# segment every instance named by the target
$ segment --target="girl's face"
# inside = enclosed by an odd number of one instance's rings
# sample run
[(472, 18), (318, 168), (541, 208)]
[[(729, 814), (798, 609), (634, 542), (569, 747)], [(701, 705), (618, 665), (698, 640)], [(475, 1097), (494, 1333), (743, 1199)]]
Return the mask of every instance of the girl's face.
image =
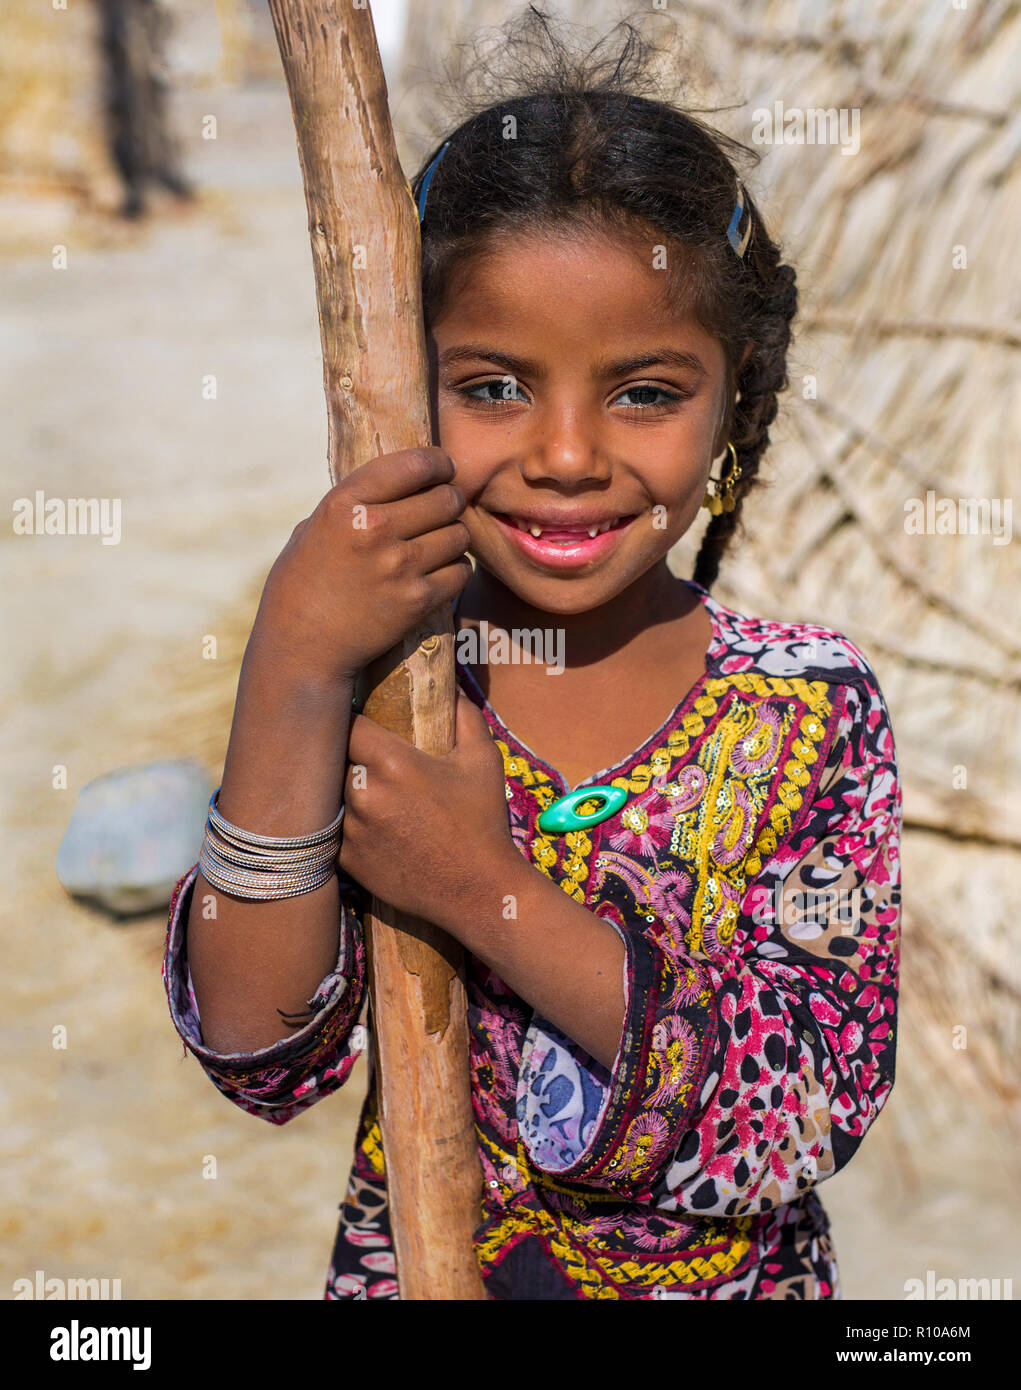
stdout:
[(579, 614), (609, 602), (657, 564), (696, 518), (713, 460), (726, 444), (721, 437), (727, 403), (727, 367), (721, 342), (667, 301), (667, 270), (653, 267), (656, 244), (628, 246), (598, 233), (570, 233), (553, 238), (532, 234), (501, 237), (461, 269), (429, 334), (435, 360), (438, 441), (455, 463), (474, 555), (479, 563), (527, 604), (550, 613)]

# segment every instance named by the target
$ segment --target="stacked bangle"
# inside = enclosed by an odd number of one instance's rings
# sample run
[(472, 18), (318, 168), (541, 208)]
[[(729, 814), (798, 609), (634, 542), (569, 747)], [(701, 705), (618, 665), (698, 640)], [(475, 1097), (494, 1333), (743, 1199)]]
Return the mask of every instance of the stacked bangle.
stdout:
[(334, 875), (341, 839), (340, 828), (343, 817), (343, 807), (335, 820), (322, 830), (296, 837), (275, 837), (260, 835), (240, 829), (224, 819), (217, 809), (218, 787), (210, 800), (205, 835), (200, 860), (201, 871), (211, 886), (237, 897), (252, 900), (274, 900), (303, 894), (321, 887)]

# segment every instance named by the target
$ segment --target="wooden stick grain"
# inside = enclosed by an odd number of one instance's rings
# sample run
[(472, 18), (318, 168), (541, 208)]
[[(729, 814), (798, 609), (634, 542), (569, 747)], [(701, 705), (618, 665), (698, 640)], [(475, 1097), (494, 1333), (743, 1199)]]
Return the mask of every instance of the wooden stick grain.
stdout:
[[(323, 351), (330, 476), (334, 482), (375, 456), (431, 443), (427, 367), (420, 289), (420, 240), (415, 206), (397, 154), (370, 10), (346, 0), (269, 0), (290, 95), (306, 199)], [(471, 1101), (463, 954), (458, 943), (438, 929), (375, 901), (367, 926), (371, 1029), (388, 1195), (401, 1300), (484, 1299), (485, 1293), (471, 1237), (481, 1218), (481, 1175)], [(454, 744), (454, 630), (449, 607), (436, 613), (368, 672), (365, 713), (428, 752), (443, 753)]]

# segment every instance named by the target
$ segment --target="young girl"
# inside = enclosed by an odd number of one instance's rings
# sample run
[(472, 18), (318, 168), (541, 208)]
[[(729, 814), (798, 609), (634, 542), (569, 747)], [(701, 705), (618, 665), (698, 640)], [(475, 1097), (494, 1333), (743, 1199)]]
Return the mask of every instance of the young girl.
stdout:
[[(217, 1088), (242, 1108), (280, 1125), (343, 1084), (367, 1043), (362, 912), (367, 892), (443, 927), (466, 948), (473, 1099), (485, 1205), (474, 1248), (491, 1299), (835, 1299), (839, 1278), (817, 1185), (846, 1166), (893, 1088), (898, 948), (900, 791), (889, 715), (870, 664), (847, 638), (826, 628), (741, 615), (709, 594), (769, 440), (796, 303), (794, 279), (730, 162), (736, 147), (670, 105), (635, 95), (620, 74), (575, 80), (559, 74), (470, 117), (434, 154), (413, 184), (423, 222), (423, 288), (440, 446), (371, 460), (331, 490), (294, 532), (270, 574), (244, 660), (226, 766), (200, 861), (174, 890), (163, 970), (174, 1024)], [(460, 666), (455, 750), (432, 758), (351, 710), (356, 674), (439, 604), (456, 599), (457, 629), (480, 639)], [(397, 1297), (372, 1067), (325, 1297)], [(673, 577), (666, 557), (707, 505), (711, 515), (692, 581)], [(564, 664), (522, 660), (523, 634), (541, 631)], [(486, 661), (490, 634), (508, 634), (502, 661)]]

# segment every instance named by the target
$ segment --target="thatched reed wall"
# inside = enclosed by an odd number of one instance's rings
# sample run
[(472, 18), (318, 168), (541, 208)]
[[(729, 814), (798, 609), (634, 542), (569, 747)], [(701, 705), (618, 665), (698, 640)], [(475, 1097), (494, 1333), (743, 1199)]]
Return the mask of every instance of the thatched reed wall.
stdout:
[[(941, 1095), (980, 1093), (998, 1110), (1018, 1098), (1017, 1025), (1021, 978), (1011, 891), (1021, 879), (1021, 637), (1018, 626), (1019, 548), (986, 534), (909, 534), (905, 508), (911, 499), (1006, 503), (1017, 475), (1019, 328), (1014, 239), (1021, 181), (1017, 119), (1021, 9), (1008, 2), (972, 6), (760, 0), (728, 5), (672, 0), (665, 12), (637, 16), (664, 45), (663, 90), (691, 108), (715, 109), (707, 118), (763, 156), (747, 180), (799, 273), (802, 310), (787, 395), (765, 471), (768, 486), (746, 503), (744, 531), (724, 563), (715, 592), (725, 601), (752, 613), (825, 623), (848, 634), (870, 656), (890, 705), (905, 785), (903, 1022), (898, 1081), (902, 1114), (935, 1114)], [(411, 0), (406, 58), (394, 103), (409, 168), (417, 163), (443, 127), (432, 106), (430, 72), (482, 23), (500, 23), (508, 11), (485, 0)], [(761, 141), (778, 101), (789, 111), (843, 107), (848, 149), (858, 120), (860, 148), (845, 155), (839, 144), (786, 143)], [(619, 13), (616, 6), (545, 6), (606, 32)], [(677, 572), (690, 574), (702, 526), (676, 549)]]
[(753, 180), (800, 273), (803, 309), (788, 401), (775, 435), (769, 488), (749, 503), (743, 540), (721, 574), (720, 594), (738, 607), (826, 622), (853, 637), (872, 659), (891, 707), (905, 787), (902, 1093), (977, 1088), (996, 1105), (1018, 1093), (1017, 1020), (1021, 981), (1010, 890), (1021, 870), (1021, 645), (1017, 630), (1018, 548), (986, 534), (909, 534), (905, 506), (927, 497), (1006, 504), (1014, 488), (1018, 426), (1016, 295), (1010, 239), (1001, 234), (1018, 209), (1021, 172), (1017, 157), (1018, 9), (1007, 5), (962, 9), (878, 4), (827, 8), (825, 29), (810, 3), (743, 5), (739, 23), (709, 5), (684, 5), (685, 38), (704, 55), (706, 99), (743, 102), (720, 123), (748, 142), (759, 108), (842, 108), (860, 111), (860, 151), (848, 156), (832, 145), (772, 144)]

